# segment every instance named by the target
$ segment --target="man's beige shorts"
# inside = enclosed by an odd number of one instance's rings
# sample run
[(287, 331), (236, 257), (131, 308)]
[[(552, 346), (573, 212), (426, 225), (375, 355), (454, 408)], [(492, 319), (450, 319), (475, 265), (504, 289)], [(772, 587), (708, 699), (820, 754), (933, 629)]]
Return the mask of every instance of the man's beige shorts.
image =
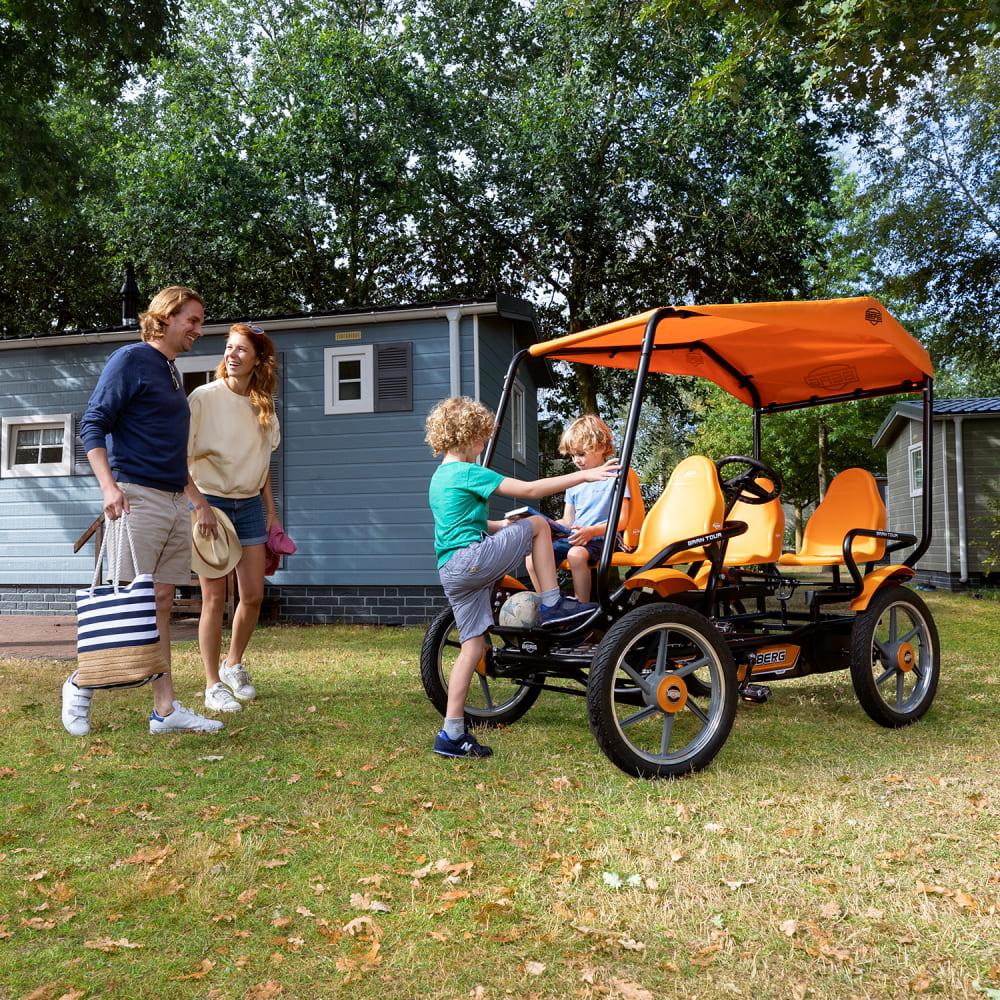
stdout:
[[(130, 511), (128, 520), (138, 563), (137, 573), (152, 573), (155, 583), (179, 585), (189, 585), (191, 581), (191, 525), (187, 499), (182, 492), (172, 493), (130, 483), (118, 483), (127, 499)], [(136, 574), (127, 544), (123, 548), (120, 579), (131, 580)]]

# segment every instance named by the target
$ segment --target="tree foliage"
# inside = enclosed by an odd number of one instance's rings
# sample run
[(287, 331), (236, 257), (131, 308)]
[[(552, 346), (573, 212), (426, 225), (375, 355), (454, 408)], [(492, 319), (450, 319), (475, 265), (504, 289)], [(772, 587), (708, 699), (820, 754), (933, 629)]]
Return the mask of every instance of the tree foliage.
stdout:
[(740, 44), (725, 63), (703, 81), (705, 90), (740, 88), (744, 79), (743, 64), (763, 47), (778, 44), (787, 48), (809, 75), (809, 87), (838, 103), (841, 112), (859, 124), (858, 109), (879, 111), (899, 104), (911, 86), (930, 72), (942, 67), (948, 75), (959, 76), (972, 69), (977, 49), (994, 45), (1000, 23), (1000, 4), (995, 0), (954, 0), (945, 5), (929, 0), (851, 0), (697, 0), (649, 0), (652, 13), (670, 18), (683, 17), (693, 10), (726, 17), (740, 32)]
[(7, 206), (31, 197), (65, 205), (81, 172), (72, 146), (52, 129), (48, 112), (49, 102), (62, 90), (85, 95), (90, 99), (107, 102), (116, 99), (123, 84), (151, 54), (164, 46), (179, 5), (176, 0), (128, 0), (112, 3), (89, 0), (56, 0), (43, 4), (30, 0), (0, 0), (0, 150), (0, 204)]
[(940, 74), (910, 96), (911, 113), (887, 118), (864, 158), (868, 170), (863, 182), (862, 215), (855, 219), (854, 243), (868, 242), (873, 249), (872, 282), (885, 289), (887, 300), (902, 303), (906, 314), (925, 332), (925, 339), (955, 390), (987, 395), (1000, 393), (1000, 302), (997, 295), (1000, 279), (1000, 127), (997, 108), (1000, 50), (981, 51), (973, 71), (951, 79)]
[[(568, 333), (662, 303), (787, 297), (804, 289), (803, 259), (814, 244), (814, 219), (823, 213), (830, 179), (823, 151), (824, 132), (802, 95), (801, 78), (785, 56), (769, 51), (748, 68), (748, 83), (739, 96), (692, 101), (695, 82), (731, 52), (734, 42), (721, 22), (713, 19), (643, 20), (640, 2), (607, 0), (576, 6), (545, 0), (529, 5), (496, 3), (487, 17), (481, 5), (457, 0), (432, 0), (429, 17), (418, 28), (437, 103), (448, 108), (449, 145), (458, 155), (437, 165), (437, 197), (424, 204), (429, 217), (423, 231), (435, 234), (430, 250), (441, 275), (463, 276), (460, 291), (497, 287), (541, 299), (547, 333)], [(565, 414), (615, 405), (628, 393), (628, 375), (579, 366), (560, 394)], [(669, 390), (658, 402), (667, 407), (677, 405)]]

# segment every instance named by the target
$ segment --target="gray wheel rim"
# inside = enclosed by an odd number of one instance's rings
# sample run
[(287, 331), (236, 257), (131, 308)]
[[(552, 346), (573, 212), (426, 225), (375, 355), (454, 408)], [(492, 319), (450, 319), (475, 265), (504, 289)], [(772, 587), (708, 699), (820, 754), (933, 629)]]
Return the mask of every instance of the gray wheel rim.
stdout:
[[(902, 715), (915, 711), (924, 700), (933, 681), (932, 663), (935, 652), (928, 623), (922, 613), (914, 606), (904, 601), (897, 601), (883, 609), (873, 628), (870, 654), (872, 677), (876, 691), (887, 707)], [(914, 661), (911, 669), (907, 671), (899, 666), (900, 651), (907, 646), (913, 651)]]
[[(612, 697), (611, 716), (618, 733), (634, 753), (652, 764), (674, 764), (687, 762), (713, 740), (724, 722), (723, 701), (726, 680), (721, 660), (707, 639), (694, 629), (678, 623), (664, 623), (649, 626), (630, 639), (616, 661), (613, 689), (620, 688), (622, 676), (627, 677), (642, 694), (644, 707), (615, 705)], [(685, 705), (676, 713), (667, 713), (660, 708), (656, 698), (657, 689), (664, 677), (685, 678), (699, 671), (703, 680), (707, 671), (711, 687), (707, 695), (697, 696), (688, 691)], [(627, 662), (629, 655), (644, 645), (652, 633), (657, 633), (655, 665), (643, 670)], [(651, 751), (635, 742), (640, 726), (644, 731), (643, 743), (658, 743), (658, 749)]]
[[(466, 714), (473, 717), (492, 718), (512, 708), (529, 693), (530, 689), (522, 685), (515, 685), (513, 681), (500, 678), (489, 678), (474, 671), (471, 681), (465, 709)], [(438, 648), (438, 671), (442, 687), (446, 692), (448, 688), (448, 675), (445, 670), (445, 649), (453, 649), (456, 658), (461, 647), (457, 631), (454, 626), (445, 635)]]

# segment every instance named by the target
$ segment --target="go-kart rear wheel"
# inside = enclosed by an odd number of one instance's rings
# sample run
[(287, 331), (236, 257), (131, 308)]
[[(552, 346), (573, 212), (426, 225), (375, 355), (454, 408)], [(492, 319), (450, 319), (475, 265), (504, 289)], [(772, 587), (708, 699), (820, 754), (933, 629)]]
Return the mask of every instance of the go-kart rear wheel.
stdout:
[(851, 678), (859, 702), (867, 714), (880, 725), (891, 728), (901, 727), (915, 722), (925, 714), (934, 699), (940, 672), (940, 647), (935, 623), (926, 604), (915, 594), (902, 586), (889, 586), (877, 592), (866, 610), (857, 616), (851, 632)]
[[(597, 742), (609, 759), (627, 774), (650, 778), (678, 777), (706, 767), (722, 748), (729, 734), (737, 708), (737, 679), (732, 655), (709, 621), (696, 611), (671, 603), (661, 603), (632, 609), (608, 631), (595, 653), (589, 675), (587, 698), (591, 728)], [(641, 707), (622, 703), (615, 695), (626, 682), (638, 689), (642, 697)], [(695, 690), (688, 680), (693, 676), (705, 677), (704, 693)]]
[[(511, 724), (522, 717), (536, 701), (541, 691), (539, 687), (527, 686), (505, 678), (490, 676), (488, 663), (493, 651), (488, 644), (484, 661), (473, 675), (467, 698), (465, 713), (467, 724), (488, 727)], [(453, 613), (450, 608), (439, 614), (427, 629), (421, 649), (420, 665), (423, 687), (434, 707), (444, 716), (447, 708), (447, 690), (451, 669), (461, 649), (461, 645)]]

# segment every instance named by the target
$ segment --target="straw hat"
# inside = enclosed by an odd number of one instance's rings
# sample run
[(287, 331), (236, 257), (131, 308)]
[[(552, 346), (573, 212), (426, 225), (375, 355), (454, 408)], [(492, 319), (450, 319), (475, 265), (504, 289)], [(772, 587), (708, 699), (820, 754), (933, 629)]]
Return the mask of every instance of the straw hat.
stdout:
[(211, 579), (225, 577), (238, 563), (242, 554), (242, 548), (235, 529), (229, 517), (221, 510), (213, 508), (218, 527), (215, 535), (203, 536), (198, 528), (196, 511), (191, 511), (192, 533), (192, 569), (198, 574)]

